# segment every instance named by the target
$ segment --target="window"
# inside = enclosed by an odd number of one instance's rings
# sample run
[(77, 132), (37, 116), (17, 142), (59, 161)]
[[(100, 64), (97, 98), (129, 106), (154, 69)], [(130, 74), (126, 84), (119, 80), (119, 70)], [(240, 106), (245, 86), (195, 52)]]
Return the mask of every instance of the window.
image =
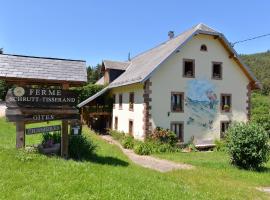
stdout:
[(184, 93), (180, 92), (172, 92), (171, 95), (171, 112), (183, 112), (184, 108)]
[(212, 69), (212, 79), (222, 79), (222, 63), (218, 62), (213, 62)]
[(115, 117), (114, 124), (114, 129), (117, 130), (118, 130), (118, 117)]
[(181, 142), (185, 141), (183, 139), (183, 129), (184, 125), (183, 122), (172, 122), (171, 125), (171, 131), (173, 131), (176, 135), (180, 142)]
[(132, 91), (129, 95), (129, 110), (133, 111), (134, 105), (134, 94)]
[(221, 111), (226, 112), (231, 112), (231, 94), (221, 94)]
[(122, 109), (122, 104), (123, 98), (122, 94), (119, 94), (119, 109)]
[(207, 47), (204, 43), (202, 46), (201, 44), (200, 50), (203, 51), (207, 51)]
[(133, 136), (133, 120), (129, 120), (129, 134)]
[(227, 130), (228, 129), (231, 122), (229, 121), (221, 121), (220, 133), (220, 137), (223, 138), (224, 138)]
[(116, 99), (116, 95), (114, 93), (113, 98), (113, 108), (115, 108)]
[(188, 59), (184, 59), (183, 64), (183, 77), (192, 78), (196, 77), (195, 76), (195, 60)]

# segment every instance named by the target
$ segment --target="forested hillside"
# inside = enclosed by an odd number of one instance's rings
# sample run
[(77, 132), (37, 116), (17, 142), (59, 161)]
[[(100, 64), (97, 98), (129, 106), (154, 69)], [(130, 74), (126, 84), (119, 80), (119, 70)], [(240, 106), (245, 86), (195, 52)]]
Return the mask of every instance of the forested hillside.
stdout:
[(263, 85), (263, 89), (262, 91), (263, 95), (259, 92), (253, 93), (252, 98), (252, 120), (258, 123), (266, 129), (269, 133), (270, 135), (270, 98), (269, 94), (270, 90), (270, 51), (267, 51), (267, 52), (248, 55), (241, 55), (242, 59), (251, 69), (257, 78)]
[(270, 50), (269, 50), (266, 52), (253, 54), (247, 55), (241, 55), (241, 57), (245, 64), (247, 64), (251, 69), (257, 78), (262, 83), (264, 87), (263, 92), (265, 94), (270, 92)]

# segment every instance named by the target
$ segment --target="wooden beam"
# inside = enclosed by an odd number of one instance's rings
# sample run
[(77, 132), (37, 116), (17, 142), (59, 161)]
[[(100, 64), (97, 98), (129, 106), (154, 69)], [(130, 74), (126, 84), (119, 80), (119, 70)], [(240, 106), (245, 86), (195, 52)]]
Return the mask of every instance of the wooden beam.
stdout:
[[(62, 120), (62, 129), (61, 146), (61, 157), (65, 158), (66, 160), (68, 157), (68, 145), (69, 141), (68, 130), (68, 120)], [(63, 89), (69, 89), (69, 85), (68, 83), (64, 83), (62, 86)]]
[(25, 146), (25, 126), (24, 122), (17, 122), (16, 125), (16, 147), (17, 149), (24, 148)]

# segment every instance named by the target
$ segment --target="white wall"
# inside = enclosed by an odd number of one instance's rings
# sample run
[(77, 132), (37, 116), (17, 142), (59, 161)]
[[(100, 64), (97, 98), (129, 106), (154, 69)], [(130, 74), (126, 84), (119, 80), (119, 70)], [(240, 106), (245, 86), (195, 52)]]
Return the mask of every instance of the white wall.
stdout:
[[(133, 85), (116, 88), (112, 89), (111, 93), (116, 95), (116, 102), (115, 107), (113, 110), (112, 128), (114, 129), (115, 117), (118, 117), (118, 131), (122, 131), (126, 133), (128, 133), (129, 129), (129, 120), (133, 120), (133, 130), (134, 138), (139, 139), (143, 139), (143, 108), (144, 110), (143, 101), (143, 85), (141, 84), (133, 84)], [(133, 111), (129, 111), (129, 94), (130, 92), (134, 92), (134, 107)], [(123, 94), (123, 100), (122, 109), (119, 109), (119, 94)]]
[[(152, 99), (151, 105), (152, 123), (153, 127), (158, 126), (165, 128), (170, 128), (171, 121), (184, 121), (184, 141), (187, 143), (191, 136), (195, 136), (195, 138), (220, 138), (220, 120), (247, 121), (246, 101), (247, 99), (247, 88), (248, 80), (240, 68), (229, 56), (227, 52), (220, 43), (219, 41), (210, 36), (200, 35), (196, 36), (183, 47), (180, 52), (173, 55), (168, 59), (155, 71), (150, 80), (153, 85), (149, 88), (153, 91), (150, 96)], [(185, 96), (186, 98), (189, 81), (194, 79), (203, 81), (213, 85), (215, 89), (214, 90), (217, 96), (218, 104), (217, 110), (213, 118), (213, 128), (208, 128), (202, 127), (200, 123), (208, 122), (207, 116), (202, 115), (201, 122), (198, 122), (188, 125), (187, 122), (190, 116), (194, 115), (194, 111), (184, 105), (184, 113), (170, 113), (170, 117), (167, 112), (170, 112), (170, 100), (172, 91), (185, 92)], [(220, 113), (220, 93), (232, 93), (232, 113)], [(195, 78), (182, 78), (183, 62), (183, 58), (190, 59), (195, 59)], [(212, 62), (214, 61), (223, 63), (223, 80), (212, 80)], [(200, 46), (206, 43), (208, 50), (207, 52), (200, 52)]]
[(5, 113), (6, 107), (5, 102), (1, 102), (0, 100), (0, 117), (5, 117)]

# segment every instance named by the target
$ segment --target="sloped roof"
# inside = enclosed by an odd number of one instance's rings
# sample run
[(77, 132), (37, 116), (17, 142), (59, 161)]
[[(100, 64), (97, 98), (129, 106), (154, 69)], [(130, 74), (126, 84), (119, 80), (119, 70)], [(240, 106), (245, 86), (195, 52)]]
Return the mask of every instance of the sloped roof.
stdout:
[(82, 83), (87, 81), (86, 62), (81, 60), (73, 60), (53, 58), (28, 56), (18, 55), (4, 54), (0, 54), (0, 78), (9, 79), (13, 78), (16, 79), (31, 79), (36, 81), (41, 80), (51, 81), (60, 82), (58, 81), (77, 83)]
[(130, 64), (130, 62), (124, 62), (114, 61), (108, 60), (104, 60), (103, 63), (105, 67), (105, 69), (113, 69), (122, 70), (126, 70), (126, 69)]
[(149, 50), (138, 55), (131, 59), (130, 64), (127, 68), (126, 71), (109, 85), (110, 88), (117, 87), (134, 83), (143, 82), (150, 77), (153, 72), (174, 52), (180, 50), (183, 45), (191, 39), (194, 35), (199, 34), (206, 34), (210, 35), (219, 36), (224, 42), (229, 50), (233, 52), (234, 56), (239, 60), (243, 67), (246, 71), (246, 74), (250, 76), (250, 78), (257, 82), (256, 78), (251, 72), (247, 66), (243, 64), (235, 51), (227, 40), (223, 34), (201, 23), (197, 25), (182, 33), (174, 38), (167, 41)]
[(94, 84), (97, 85), (104, 85), (104, 76), (103, 76)]
[[(174, 38), (167, 41), (153, 48), (138, 55), (131, 59), (130, 63), (123, 74), (122, 74), (116, 79), (106, 87), (106, 91), (110, 88), (118, 87), (135, 83), (143, 82), (147, 80), (158, 67), (171, 55), (175, 52), (180, 50), (194, 35), (199, 34), (204, 34), (216, 36), (220, 39), (228, 50), (234, 54), (232, 55), (238, 62), (241, 65), (244, 72), (248, 77), (251, 80), (255, 83), (259, 83), (255, 77), (248, 67), (243, 63), (236, 52), (230, 44), (223, 34), (201, 23), (197, 25), (182, 33)], [(79, 103), (79, 107), (83, 106), (104, 93), (105, 92), (101, 92), (96, 94), (80, 104)], [(260, 84), (257, 85), (260, 87)]]

